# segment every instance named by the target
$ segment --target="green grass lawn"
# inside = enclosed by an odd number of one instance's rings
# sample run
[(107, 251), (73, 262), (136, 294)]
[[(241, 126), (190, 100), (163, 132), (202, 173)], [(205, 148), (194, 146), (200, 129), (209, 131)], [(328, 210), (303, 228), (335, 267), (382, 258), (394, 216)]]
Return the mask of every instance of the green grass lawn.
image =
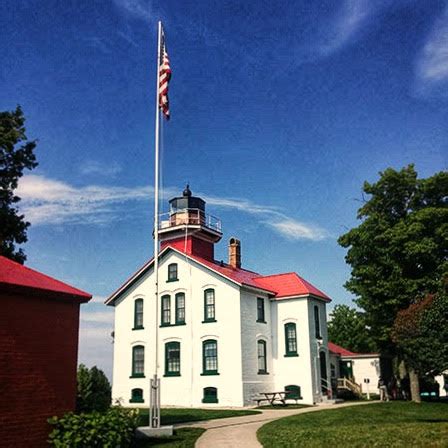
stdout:
[(283, 418), (265, 425), (258, 430), (257, 437), (264, 447), (315, 447), (334, 446), (355, 448), (359, 447), (448, 447), (448, 403), (424, 403), (418, 404), (406, 402), (389, 402), (385, 403), (357, 406), (321, 411)]
[(196, 442), (196, 441), (205, 430), (200, 428), (182, 428), (174, 431), (174, 436), (167, 438), (152, 438), (150, 439), (137, 441), (134, 447), (137, 448), (148, 448), (156, 446), (164, 447), (169, 448), (193, 448)]
[[(257, 414), (261, 411), (251, 410), (229, 410), (207, 409), (183, 408), (166, 408), (161, 410), (161, 423), (165, 425), (188, 422), (223, 418)], [(139, 425), (144, 426), (148, 426), (148, 409), (139, 409)]]

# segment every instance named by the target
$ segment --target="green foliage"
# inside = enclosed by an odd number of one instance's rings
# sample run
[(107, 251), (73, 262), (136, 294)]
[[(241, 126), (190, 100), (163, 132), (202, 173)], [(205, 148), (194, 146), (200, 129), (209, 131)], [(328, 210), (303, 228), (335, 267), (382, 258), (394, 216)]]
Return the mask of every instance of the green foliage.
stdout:
[(330, 319), (328, 323), (328, 337), (330, 341), (354, 352), (363, 353), (369, 353), (373, 352), (377, 349), (371, 335), (370, 329), (367, 325), (365, 315), (362, 313), (346, 305), (336, 305), (330, 315)]
[(422, 300), (399, 312), (395, 321), (392, 331), (393, 340), (396, 344), (402, 359), (417, 372), (423, 375), (429, 373), (433, 375), (438, 375), (448, 368), (448, 315), (448, 294), (441, 294), (435, 296), (431, 295)]
[(110, 407), (111, 401), (111, 387), (107, 378), (103, 372), (95, 366), (89, 369), (84, 365), (82, 364), (78, 367), (77, 380), (77, 412), (83, 412), (98, 411), (100, 412), (105, 411)]
[(309, 413), (283, 418), (269, 423), (261, 427), (257, 433), (258, 439), (264, 447), (286, 448), (297, 447), (309, 448), (314, 447), (319, 448), (328, 446), (361, 448), (362, 447), (447, 447), (448, 433), (447, 405), (443, 403), (420, 403), (396, 402), (368, 404)]
[(49, 419), (49, 423), (55, 427), (49, 437), (49, 443), (56, 448), (114, 448), (118, 447), (123, 448), (130, 447), (135, 429), (137, 426), (137, 411), (115, 407), (104, 413), (95, 412), (78, 414), (69, 413), (60, 418), (54, 417)]
[(15, 206), (21, 199), (13, 193), (18, 185), (18, 180), (23, 174), (24, 169), (34, 169), (37, 165), (34, 150), (36, 142), (27, 140), (24, 126), (25, 118), (21, 109), (18, 105), (16, 110), (0, 112), (0, 254), (18, 262), (22, 263), (27, 259), (22, 249), (16, 250), (16, 244), (21, 244), (27, 241), (26, 231), (29, 225)]
[(363, 190), (370, 197), (358, 211), (358, 217), (363, 222), (339, 238), (339, 243), (348, 250), (345, 261), (352, 267), (351, 277), (345, 286), (357, 296), (355, 303), (365, 311), (366, 320), (381, 349), (393, 348), (391, 341), (391, 330), (397, 313), (428, 293), (435, 293), (440, 290), (443, 278), (448, 272), (448, 172), (440, 172), (427, 179), (417, 179), (415, 168), (411, 165), (399, 171), (390, 168), (381, 173), (378, 182), (372, 184), (365, 182)]

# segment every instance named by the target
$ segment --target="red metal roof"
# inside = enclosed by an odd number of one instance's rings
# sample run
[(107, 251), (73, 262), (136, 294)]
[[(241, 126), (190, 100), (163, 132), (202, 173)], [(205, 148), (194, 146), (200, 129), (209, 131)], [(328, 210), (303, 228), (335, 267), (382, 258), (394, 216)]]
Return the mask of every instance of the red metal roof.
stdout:
[(258, 273), (240, 268), (236, 269), (227, 264), (216, 261), (211, 261), (195, 255), (188, 255), (193, 259), (199, 263), (204, 265), (209, 268), (234, 281), (239, 284), (265, 290), (270, 293), (275, 294), (276, 292), (274, 289), (258, 284), (256, 280), (261, 277)]
[(338, 345), (331, 342), (328, 342), (328, 348), (330, 352), (340, 355), (342, 357), (359, 358), (378, 357), (381, 355), (378, 353), (364, 353), (352, 352)]
[(318, 289), (294, 272), (288, 273), (269, 275), (271, 276), (263, 276), (255, 272), (240, 268), (234, 268), (227, 264), (215, 261), (210, 261), (194, 255), (188, 255), (193, 259), (242, 285), (246, 285), (273, 293), (276, 299), (307, 295), (313, 295), (328, 301), (332, 300), (327, 295)]
[[(312, 295), (328, 302), (332, 300), (324, 293), (318, 289), (294, 272), (267, 276), (263, 276), (255, 272), (240, 268), (234, 268), (225, 263), (205, 259), (196, 255), (186, 254), (177, 248), (172, 247), (168, 245), (159, 253), (159, 256), (164, 255), (169, 249), (185, 255), (189, 258), (240, 285), (243, 285), (263, 290), (272, 295), (279, 300), (289, 297), (303, 296)], [(108, 304), (115, 299), (144, 272), (152, 265), (153, 259), (151, 259), (131, 277), (107, 299), (105, 303)]]
[(327, 295), (315, 287), (310, 283), (294, 272), (288, 273), (278, 274), (267, 276), (262, 276), (258, 277), (253, 281), (260, 286), (276, 291), (276, 298), (280, 299), (286, 297), (302, 295), (310, 295), (310, 294), (329, 301), (330, 299)]
[(62, 282), (39, 272), (24, 266), (5, 257), (0, 256), (0, 289), (18, 290), (23, 289), (30, 291), (38, 292), (43, 294), (48, 293), (52, 293), (52, 295), (67, 295), (87, 302), (92, 296), (87, 293)]
[(328, 342), (328, 348), (330, 352), (343, 356), (350, 356), (357, 355), (357, 353), (352, 352), (338, 345), (331, 342)]

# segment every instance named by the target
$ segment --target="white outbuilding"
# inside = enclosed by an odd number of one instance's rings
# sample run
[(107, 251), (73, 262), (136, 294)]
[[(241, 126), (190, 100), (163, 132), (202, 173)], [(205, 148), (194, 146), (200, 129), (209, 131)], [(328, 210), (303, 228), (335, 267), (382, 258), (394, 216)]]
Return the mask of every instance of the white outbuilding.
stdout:
[(221, 222), (205, 213), (205, 203), (201, 198), (193, 196), (187, 185), (182, 196), (170, 200), (170, 213), (160, 222), (159, 293), (156, 303), (153, 260), (149, 261), (107, 299), (106, 304), (115, 307), (113, 384), (112, 395), (126, 406), (148, 406), (150, 379), (156, 371), (156, 349), (157, 353), (157, 371), (161, 379), (161, 404), (186, 407), (209, 406), (228, 406), (237, 407), (253, 405), (261, 393), (288, 391), (287, 398), (296, 398), (299, 403), (312, 404), (324, 400), (331, 394), (329, 354), (327, 344), (326, 304), (330, 301), (329, 297), (294, 272), (264, 276), (241, 267), (241, 246), (239, 240), (231, 238), (229, 244), (229, 259), (227, 263), (214, 260), (214, 246), (222, 237)]

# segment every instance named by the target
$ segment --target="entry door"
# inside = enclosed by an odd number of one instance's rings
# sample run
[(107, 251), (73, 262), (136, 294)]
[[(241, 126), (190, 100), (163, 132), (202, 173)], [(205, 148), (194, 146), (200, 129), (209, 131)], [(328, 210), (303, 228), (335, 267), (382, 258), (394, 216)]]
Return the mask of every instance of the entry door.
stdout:
[(350, 361), (340, 361), (340, 376), (344, 378), (349, 378), (349, 379), (353, 378), (353, 373), (352, 362)]

